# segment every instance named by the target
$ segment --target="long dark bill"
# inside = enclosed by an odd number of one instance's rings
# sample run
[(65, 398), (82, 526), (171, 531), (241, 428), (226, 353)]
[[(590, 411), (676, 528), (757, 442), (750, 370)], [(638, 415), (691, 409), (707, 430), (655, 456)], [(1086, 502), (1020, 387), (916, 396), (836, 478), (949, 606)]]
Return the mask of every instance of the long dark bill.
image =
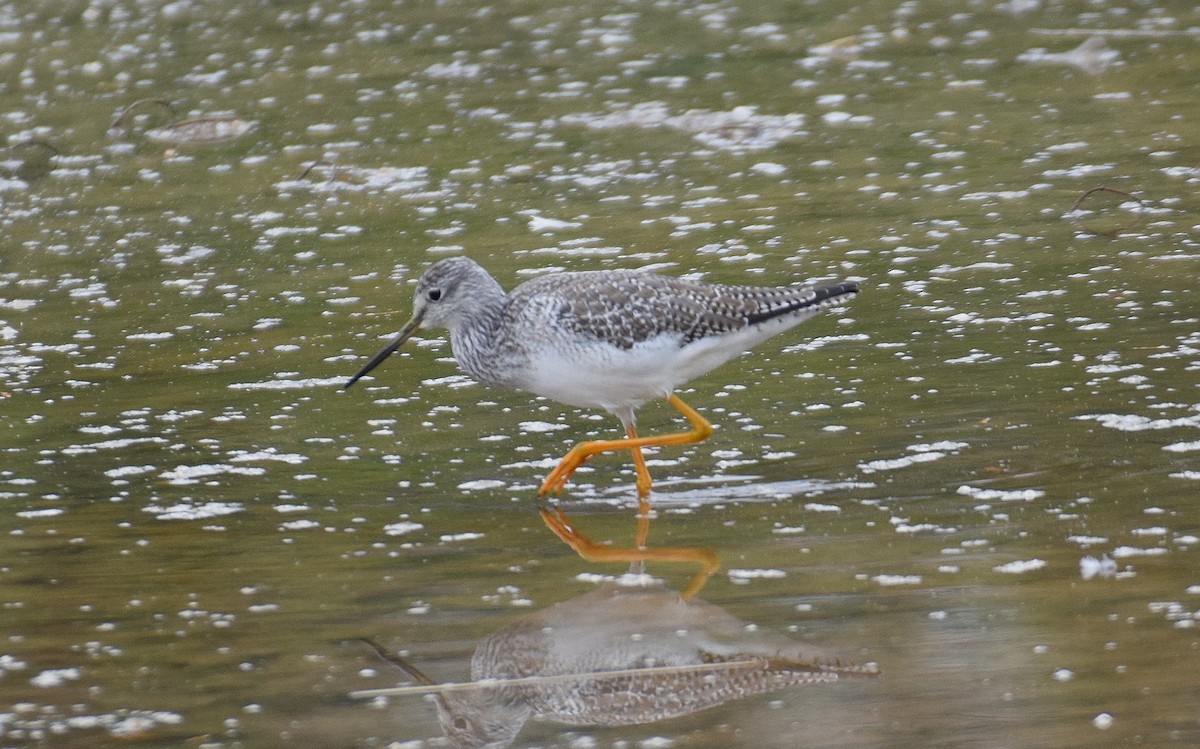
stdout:
[(399, 334), (394, 338), (345, 384), (343, 390), (347, 389), (381, 363), (394, 352), (410, 337), (419, 330), (422, 316), (418, 313), (407, 323)]

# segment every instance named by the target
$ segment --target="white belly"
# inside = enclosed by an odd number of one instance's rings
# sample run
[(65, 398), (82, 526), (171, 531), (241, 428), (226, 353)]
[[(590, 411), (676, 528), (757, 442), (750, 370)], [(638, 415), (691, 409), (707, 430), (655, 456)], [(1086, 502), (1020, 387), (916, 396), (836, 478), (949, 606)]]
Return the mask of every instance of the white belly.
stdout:
[(795, 322), (789, 320), (764, 324), (714, 338), (695, 341), (681, 348), (678, 335), (663, 335), (638, 344), (628, 350), (592, 343), (583, 343), (551, 352), (541, 350), (516, 387), (573, 406), (600, 408), (613, 412), (633, 409), (650, 400), (666, 397), (679, 386), (713, 369)]
[(680, 350), (676, 341), (660, 338), (625, 350), (594, 344), (578, 345), (566, 350), (539, 354), (520, 384), (520, 388), (570, 405), (593, 408), (601, 408), (614, 412), (620, 409), (634, 408), (649, 400), (667, 397), (681, 381), (668, 360)]

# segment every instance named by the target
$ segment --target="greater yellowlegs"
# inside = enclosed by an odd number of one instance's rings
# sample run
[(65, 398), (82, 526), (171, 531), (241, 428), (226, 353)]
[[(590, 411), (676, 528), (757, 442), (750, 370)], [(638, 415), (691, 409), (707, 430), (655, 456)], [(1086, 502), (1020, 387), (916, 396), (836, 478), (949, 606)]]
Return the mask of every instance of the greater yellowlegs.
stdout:
[(611, 726), (645, 724), (681, 716), (752, 696), (800, 686), (880, 675), (874, 663), (859, 665), (836, 658), (816, 646), (751, 626), (717, 606), (696, 598), (686, 599), (653, 578), (636, 572), (593, 591), (524, 617), (484, 639), (476, 648), (471, 663), (471, 683), (437, 684), (417, 668), (372, 641), (367, 641), (381, 657), (402, 668), (418, 686), (355, 692), (357, 698), (425, 692), (434, 694), (443, 731), (455, 747), (495, 749), (510, 746), (530, 717), (575, 726)]
[[(859, 286), (849, 281), (823, 286), (800, 285), (773, 287), (721, 285), (636, 271), (620, 270), (544, 274), (522, 284), (508, 294), (483, 267), (463, 256), (441, 260), (427, 269), (416, 285), (412, 317), (392, 340), (344, 385), (346, 389), (376, 367), (421, 327), (449, 329), (452, 350), (459, 367), (478, 382), (526, 391), (574, 406), (602, 408), (614, 414), (625, 428), (627, 438), (578, 443), (546, 478), (538, 494), (559, 492), (577, 467), (600, 452), (631, 450), (636, 471), (639, 497), (647, 497), (652, 485), (640, 448), (696, 443), (712, 435), (712, 425), (673, 393), (676, 388), (825, 309), (843, 305)], [(646, 437), (637, 436), (634, 412), (643, 402), (663, 397), (690, 422), (691, 431)]]

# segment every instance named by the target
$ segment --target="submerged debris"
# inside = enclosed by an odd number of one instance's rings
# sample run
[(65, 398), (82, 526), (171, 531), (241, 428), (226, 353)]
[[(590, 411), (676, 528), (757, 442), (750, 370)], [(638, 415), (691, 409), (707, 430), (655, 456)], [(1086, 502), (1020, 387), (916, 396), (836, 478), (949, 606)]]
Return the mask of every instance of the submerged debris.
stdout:
[[(1145, 221), (1149, 208), (1145, 203), (1129, 193), (1105, 186), (1098, 186), (1083, 192), (1064, 216), (1083, 231), (1100, 236), (1114, 237), (1138, 227)], [(1103, 196), (1109, 196), (1107, 204), (1103, 202)]]
[(1120, 53), (1107, 45), (1101, 36), (1095, 35), (1090, 37), (1073, 50), (1061, 53), (1049, 52), (1043, 48), (1033, 48), (1017, 56), (1017, 60), (1021, 62), (1040, 64), (1068, 65), (1093, 75), (1101, 73), (1120, 58)]
[(852, 35), (821, 44), (812, 46), (807, 50), (810, 56), (835, 60), (848, 61), (858, 59), (865, 47), (857, 36)]
[(10, 174), (13, 178), (27, 182), (47, 175), (53, 170), (55, 158), (61, 155), (61, 151), (49, 142), (39, 139), (31, 139), (14, 144), (7, 149), (7, 157), (0, 161), (0, 166)]
[(248, 121), (232, 115), (207, 115), (180, 121), (161, 127), (147, 130), (144, 135), (151, 140), (172, 145), (213, 144), (231, 141), (241, 137), (256, 128), (258, 123), (254, 121)]
[[(232, 141), (244, 135), (257, 127), (257, 121), (249, 121), (232, 114), (209, 114), (171, 122), (167, 124), (145, 130), (143, 135), (151, 140), (171, 145), (214, 144)], [(118, 112), (108, 130), (109, 136), (119, 140), (125, 133), (127, 123), (133, 113), (149, 106), (155, 106), (166, 110), (173, 119), (177, 111), (169, 100), (149, 98), (136, 101)]]
[(312, 174), (319, 169), (324, 169), (329, 173), (325, 181), (331, 181), (337, 177), (338, 171), (337, 165), (322, 159), (314, 162), (304, 169), (297, 180), (305, 180)]
[(168, 100), (151, 98), (137, 100), (120, 111), (109, 126), (109, 135), (114, 138), (119, 138), (123, 133), (123, 128), (127, 119), (132, 113), (149, 105), (153, 105), (165, 109), (174, 117), (176, 113), (172, 104)]

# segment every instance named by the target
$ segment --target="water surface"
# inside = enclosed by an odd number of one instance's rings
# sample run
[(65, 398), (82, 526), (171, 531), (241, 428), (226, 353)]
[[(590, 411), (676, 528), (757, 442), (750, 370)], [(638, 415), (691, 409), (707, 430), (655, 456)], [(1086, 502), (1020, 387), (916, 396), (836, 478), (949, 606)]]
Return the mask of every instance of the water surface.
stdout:
[[(465, 681), (475, 644), (526, 615), (584, 595), (624, 567), (581, 561), (541, 524), (535, 491), (543, 475), (575, 440), (618, 435), (616, 419), (474, 385), (457, 374), (446, 341), (424, 334), (349, 393), (337, 389), (408, 317), (410, 281), (438, 257), (470, 254), (508, 287), (552, 269), (646, 268), (738, 284), (855, 279), (864, 290), (847, 310), (812, 321), (694, 383), (681, 394), (718, 426), (709, 442), (655, 454), (653, 545), (712, 547), (724, 564), (699, 596), (741, 621), (883, 669), (883, 678), (787, 689), (651, 725), (600, 728), (529, 722), (516, 746), (1079, 746), (1200, 744), (1200, 563), (1200, 435), (1196, 116), (1200, 15), (1187, 1), (683, 3), (184, 3), (14, 3), (0, 9), (0, 91), (9, 148), (0, 180), (5, 251), (0, 256), (0, 513), (6, 529), (0, 572), (0, 745), (93, 746), (131, 735), (147, 746), (444, 746), (433, 703), (418, 696), (362, 701), (349, 693), (407, 679), (352, 638), (373, 637), (440, 681)], [(627, 545), (635, 534), (633, 471), (620, 455), (581, 468), (560, 502), (591, 537)], [(651, 403), (639, 413), (644, 432), (675, 429), (673, 410)], [(662, 564), (649, 570), (682, 590), (693, 569)], [(176, 124), (216, 116), (219, 134)]]

